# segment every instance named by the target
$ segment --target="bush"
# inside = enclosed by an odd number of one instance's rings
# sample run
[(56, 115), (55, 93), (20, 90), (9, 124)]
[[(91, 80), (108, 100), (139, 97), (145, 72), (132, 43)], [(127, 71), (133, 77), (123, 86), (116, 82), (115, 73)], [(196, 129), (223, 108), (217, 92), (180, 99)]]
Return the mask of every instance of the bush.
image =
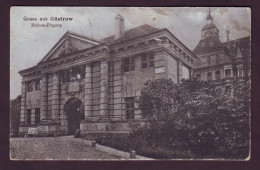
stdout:
[(247, 157), (249, 153), (249, 87), (247, 82), (237, 83), (233, 88), (231, 93), (219, 93), (211, 82), (203, 82), (193, 78), (189, 80), (183, 80), (182, 83), (174, 84), (172, 80), (162, 79), (147, 82), (141, 93), (141, 97), (138, 101), (143, 115), (148, 122), (145, 130), (135, 130), (134, 133), (138, 133), (145, 132), (142, 137), (147, 145), (171, 149), (179, 149), (186, 150), (191, 149), (191, 151), (197, 155), (197, 158), (238, 158), (242, 159)]

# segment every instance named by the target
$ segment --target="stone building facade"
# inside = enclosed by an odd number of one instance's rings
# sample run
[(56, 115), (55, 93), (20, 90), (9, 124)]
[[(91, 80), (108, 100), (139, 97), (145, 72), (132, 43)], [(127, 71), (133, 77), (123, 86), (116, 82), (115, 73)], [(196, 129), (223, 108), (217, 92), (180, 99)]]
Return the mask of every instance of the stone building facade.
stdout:
[(103, 39), (99, 41), (68, 31), (61, 38), (36, 66), (23, 70), (19, 72), (22, 78), (21, 118), (19, 131), (21, 135), (28, 132), (28, 127), (36, 127), (39, 133), (51, 133), (74, 134), (76, 129), (81, 129), (81, 135), (91, 136), (91, 135), (107, 133), (127, 133), (130, 129), (128, 123), (130, 121), (142, 121), (142, 117), (135, 100), (140, 96), (141, 90), (147, 80), (166, 78), (170, 78), (177, 84), (181, 79), (190, 77), (194, 69), (197, 56), (180, 41), (167, 29), (160, 29), (154, 28), (148, 25), (144, 25), (125, 31), (124, 28), (124, 18), (119, 15), (116, 18), (116, 24), (115, 35)]
[(128, 133), (130, 130), (129, 125), (129, 121), (142, 121), (142, 115), (135, 101), (140, 96), (142, 87), (147, 80), (166, 78), (172, 79), (175, 83), (179, 83), (183, 79), (190, 78), (192, 74), (199, 77), (202, 80), (212, 80), (221, 92), (225, 92), (231, 89), (234, 84), (251, 78), (250, 67), (251, 50), (250, 37), (246, 37), (230, 41), (229, 38), (229, 31), (227, 31), (227, 42), (221, 42), (219, 36), (219, 31), (215, 24), (209, 10), (208, 15), (206, 19), (206, 23), (201, 32), (201, 40), (192, 52), (167, 29), (158, 29), (145, 24), (129, 30), (124, 31), (124, 18), (119, 15), (115, 18), (116, 29), (114, 35), (98, 41), (85, 36), (68, 31), (61, 38), (36, 66), (23, 70), (19, 72), (22, 77), (21, 115), (19, 132), (21, 135), (28, 132), (28, 127), (36, 127), (39, 133), (52, 134), (58, 132), (66, 135), (75, 133), (76, 129), (80, 129), (83, 136), (93, 137), (93, 135), (108, 133)]
[(206, 25), (202, 28), (201, 33), (201, 39), (198, 44), (193, 51), (196, 55), (198, 57), (196, 61), (195, 69), (194, 73), (202, 80), (209, 80), (213, 81), (218, 88), (219, 92), (225, 92), (229, 91), (232, 92), (232, 88), (234, 84), (246, 80), (250, 80), (251, 76), (251, 69), (250, 62), (251, 54), (250, 49), (251, 51), (250, 37), (246, 37), (230, 41), (229, 38), (229, 30), (226, 31), (227, 37), (227, 42), (221, 42), (219, 38), (219, 31), (215, 24), (211, 15), (210, 10), (206, 19)]

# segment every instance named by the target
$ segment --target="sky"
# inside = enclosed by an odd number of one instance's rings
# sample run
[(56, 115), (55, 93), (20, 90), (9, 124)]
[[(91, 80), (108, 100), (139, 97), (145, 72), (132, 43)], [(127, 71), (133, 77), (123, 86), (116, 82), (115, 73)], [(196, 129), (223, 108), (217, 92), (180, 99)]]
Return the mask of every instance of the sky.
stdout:
[[(192, 51), (200, 40), (202, 27), (206, 24), (206, 19), (209, 9), (206, 7), (201, 8), (197, 7), (166, 7), (162, 8), (158, 7), (133, 7), (129, 8), (107, 7), (11, 7), (10, 34), (10, 98), (13, 99), (21, 94), (21, 83), (22, 79), (18, 72), (21, 70), (34, 66), (45, 56), (54, 45), (63, 35), (67, 30), (98, 40), (113, 35), (115, 28), (115, 18), (118, 13), (125, 18), (125, 30), (130, 29), (145, 24), (158, 28), (166, 28), (170, 31)], [(220, 31), (219, 35), (222, 42), (226, 41), (226, 29), (230, 30), (230, 39), (233, 40), (251, 35), (251, 12), (250, 8), (228, 8), (224, 7), (218, 8), (211, 7), (210, 9), (214, 22)], [(72, 17), (73, 21), (38, 21), (45, 17), (49, 18), (52, 17)], [(63, 26), (54, 28), (34, 27), (30, 25), (39, 23), (43, 24), (47, 23), (60, 24)], [(24, 18), (37, 18), (37, 21), (25, 21)]]

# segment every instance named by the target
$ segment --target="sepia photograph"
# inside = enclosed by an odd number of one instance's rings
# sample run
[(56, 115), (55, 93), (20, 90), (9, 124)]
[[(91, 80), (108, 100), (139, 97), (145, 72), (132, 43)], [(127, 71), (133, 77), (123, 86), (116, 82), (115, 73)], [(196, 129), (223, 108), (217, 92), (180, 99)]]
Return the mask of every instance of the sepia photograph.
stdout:
[(221, 161), (226, 160), (249, 161), (251, 156), (251, 9), (247, 7), (62, 7), (12, 6), (10, 10), (10, 155), (10, 160), (119, 160), (210, 160)]

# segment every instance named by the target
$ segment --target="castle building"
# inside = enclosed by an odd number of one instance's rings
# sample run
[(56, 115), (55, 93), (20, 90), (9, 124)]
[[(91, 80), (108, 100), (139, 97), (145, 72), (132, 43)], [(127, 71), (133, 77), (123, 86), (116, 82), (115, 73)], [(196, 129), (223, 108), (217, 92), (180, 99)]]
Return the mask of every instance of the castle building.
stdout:
[[(154, 28), (148, 25), (144, 25), (128, 30), (124, 30), (124, 18), (119, 15), (115, 19), (116, 27), (114, 35), (103, 39), (99, 41), (69, 31), (65, 33), (42, 59), (37, 65), (19, 72), (22, 77), (22, 87), (21, 110), (19, 133), (22, 134), (27, 133), (30, 127), (35, 127), (39, 133), (49, 134), (58, 132), (67, 135), (75, 134), (76, 129), (80, 129), (81, 135), (90, 136), (97, 134), (108, 133), (126, 133), (130, 131), (128, 121), (141, 121), (142, 117), (135, 101), (141, 94), (141, 90), (147, 80), (151, 80), (163, 78), (171, 78), (176, 84), (182, 79), (190, 78), (193, 72), (197, 56), (180, 41), (167, 29), (160, 29)], [(212, 27), (212, 31), (215, 37), (217, 29)], [(199, 50), (195, 49), (195, 52), (200, 56)], [(224, 56), (226, 51), (224, 49), (222, 50)]]
[(209, 9), (208, 15), (206, 19), (206, 25), (202, 28), (201, 33), (201, 38), (198, 44), (193, 51), (198, 58), (196, 62), (194, 72), (200, 79), (205, 81), (209, 80), (213, 81), (217, 88), (221, 92), (231, 92), (233, 84), (251, 78), (250, 67), (250, 61), (251, 55), (250, 51), (251, 47), (250, 41), (250, 37), (246, 37), (235, 40), (229, 41), (229, 30), (226, 31), (227, 35), (227, 41), (223, 43), (219, 38), (219, 31), (214, 22)]
[(142, 115), (135, 101), (140, 95), (146, 81), (163, 78), (171, 78), (173, 82), (178, 83), (183, 79), (190, 78), (192, 74), (196, 75), (202, 80), (209, 80), (213, 81), (220, 91), (225, 92), (230, 90), (235, 83), (251, 78), (250, 67), (251, 50), (250, 37), (246, 37), (235, 40), (229, 40), (229, 31), (227, 31), (227, 42), (221, 42), (219, 36), (219, 31), (215, 24), (209, 10), (206, 20), (206, 24), (201, 31), (201, 39), (193, 51), (190, 50), (167, 29), (158, 29), (145, 24), (129, 30), (124, 30), (124, 18), (119, 15), (115, 18), (116, 29), (114, 35), (98, 41), (82, 35), (68, 31), (59, 40), (42, 59), (37, 65), (19, 72), (22, 77), (22, 86), (21, 111), (19, 133), (22, 135), (28, 132), (29, 127), (35, 127), (39, 133), (46, 134), (60, 133), (66, 135), (70, 135), (75, 133), (76, 129), (81, 129), (81, 136), (87, 136), (90, 138), (98, 134), (111, 133), (127, 133), (131, 130), (129, 126), (129, 121), (142, 121)]

